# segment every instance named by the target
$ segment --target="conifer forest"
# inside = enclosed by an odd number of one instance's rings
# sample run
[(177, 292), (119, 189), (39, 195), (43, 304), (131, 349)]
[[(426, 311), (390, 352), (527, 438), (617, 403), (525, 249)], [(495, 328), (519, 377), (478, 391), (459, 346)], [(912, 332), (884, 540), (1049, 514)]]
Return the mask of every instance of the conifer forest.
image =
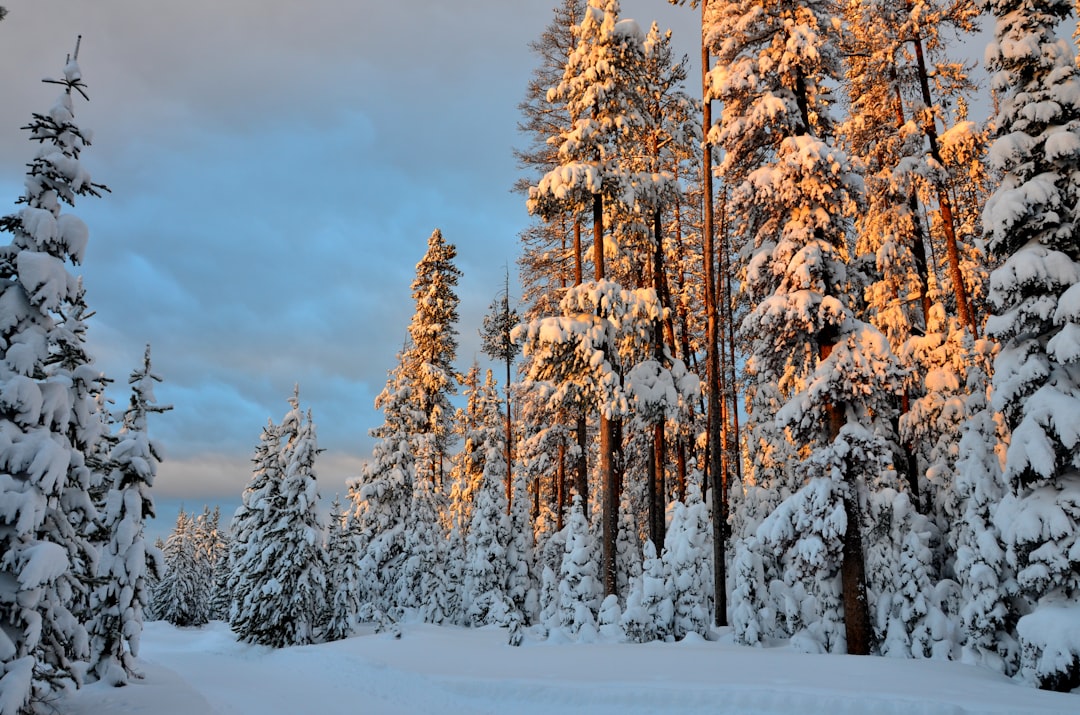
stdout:
[[(0, 715), (44, 712), (58, 691), (100, 680), (120, 685), (136, 676), (142, 624), (159, 618), (184, 627), (225, 620), (239, 641), (279, 648), (343, 639), (364, 623), (393, 634), (405, 623), (504, 628), (511, 646), (529, 639), (642, 643), (725, 633), (742, 646), (973, 663), (1039, 689), (1080, 689), (1080, 83), (1073, 2), (1059, 0), (671, 0), (701, 18), (700, 62), (679, 55), (669, 31), (622, 16), (618, 0), (551, 0), (550, 23), (534, 30), (535, 69), (520, 101), (517, 192), (527, 228), (518, 236), (517, 282), (507, 276), (478, 326), (461, 322), (456, 237), (433, 230), (412, 282), (413, 315), (375, 404), (374, 451), (342, 497), (319, 507), (317, 425), (298, 388), (282, 401), (280, 417), (253, 426), (251, 475), (236, 514), (182, 512), (166, 542), (151, 545), (145, 531), (160, 454), (151, 432), (158, 412), (150, 346), (124, 387), (98, 371), (86, 345), (93, 311), (78, 273), (91, 230), (72, 212), (77, 202), (112, 200), (82, 163), (93, 150), (75, 115), (89, 94), (74, 51), (66, 60), (51, 110), (30, 114), (24, 192), (0, 223), (11, 242), (0, 250)], [(988, 87), (978, 87), (956, 48), (984, 41)], [(459, 361), (459, 336), (478, 331), (489, 367)]]

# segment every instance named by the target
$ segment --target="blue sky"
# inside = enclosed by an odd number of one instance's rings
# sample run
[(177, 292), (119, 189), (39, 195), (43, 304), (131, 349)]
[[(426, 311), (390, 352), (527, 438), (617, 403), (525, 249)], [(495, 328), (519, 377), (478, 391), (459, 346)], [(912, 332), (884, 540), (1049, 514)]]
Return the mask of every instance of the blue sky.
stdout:
[[(53, 103), (57, 89), (38, 80), (59, 74), (78, 34), (83, 36), (79, 59), (92, 101), (76, 105), (77, 119), (95, 138), (82, 159), (94, 178), (113, 189), (103, 199), (84, 199), (73, 209), (90, 227), (90, 245), (82, 273), (95, 317), (90, 322), (91, 349), (103, 371), (118, 382), (111, 393), (119, 408), (127, 403), (126, 378), (150, 342), (156, 369), (165, 379), (157, 398), (175, 408), (150, 426), (167, 453), (155, 489), (158, 498), (194, 507), (237, 499), (250, 474), (250, 459), (262, 425), (285, 414), (294, 383), (299, 383), (303, 405), (312, 409), (323, 449), (317, 467), (323, 497), (342, 490), (372, 450), (368, 430), (381, 422), (372, 405), (402, 344), (413, 309), (409, 285), (434, 227), (459, 248), (461, 317), (458, 367), (464, 371), (478, 353), (477, 327), (508, 266), (514, 277), (519, 231), (530, 222), (521, 197), (509, 191), (519, 172), (511, 151), (525, 143), (515, 130), (526, 83), (537, 62), (527, 46), (548, 24), (556, 0), (468, 0), (398, 3), (367, 0), (188, 0), (174, 4), (133, 0), (2, 0), (10, 15), (0, 25), (0, 193), (12, 211), (33, 149), (20, 127)], [(677, 47), (694, 57), (698, 51), (697, 12), (658, 0), (623, 0), (623, 16), (674, 28)]]

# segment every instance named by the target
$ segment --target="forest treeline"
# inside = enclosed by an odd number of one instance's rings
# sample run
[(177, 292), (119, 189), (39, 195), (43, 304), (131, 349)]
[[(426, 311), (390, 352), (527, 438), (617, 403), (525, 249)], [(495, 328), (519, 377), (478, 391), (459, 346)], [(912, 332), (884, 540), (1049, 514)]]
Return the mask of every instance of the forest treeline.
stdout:
[[(730, 630), (736, 642), (759, 647), (782, 643), (807, 651), (963, 660), (1048, 689), (1071, 690), (1080, 681), (1080, 303), (1080, 88), (1075, 47), (1057, 34), (1074, 13), (1071, 3), (740, 0), (689, 3), (701, 16), (703, 69), (698, 92), (666, 32), (621, 17), (617, 0), (562, 0), (533, 45), (539, 63), (521, 104), (520, 195), (533, 220), (521, 236), (520, 303), (503, 286), (479, 330), (504, 383), (476, 365), (459, 373), (456, 247), (434, 230), (412, 285), (415, 313), (376, 407), (383, 413), (373, 455), (325, 526), (317, 511), (315, 424), (294, 393), (284, 418), (263, 428), (242, 505), (226, 529), (218, 516), (180, 514), (151, 603), (144, 572), (129, 586), (119, 651), (50, 635), (60, 621), (74, 634), (98, 633), (91, 608), (39, 627), (57, 593), (88, 593), (122, 577), (86, 571), (115, 539), (94, 520), (102, 546), (75, 554), (65, 526), (83, 512), (64, 496), (95, 475), (126, 473), (99, 404), (66, 347), (81, 347), (79, 286), (42, 266), (74, 258), (75, 235), (58, 210), (80, 178), (58, 161), (28, 176), (27, 209), (3, 221), (16, 240), (5, 255), (3, 401), (5, 435), (4, 494), (30, 494), (2, 514), (5, 579), (0, 714), (21, 712), (47, 680), (77, 677), (76, 659), (114, 663), (115, 678), (131, 672), (144, 610), (187, 626), (221, 617), (245, 641), (281, 646), (345, 637), (363, 621), (396, 631), (404, 620), (508, 628), (511, 644), (527, 637), (645, 641)], [(994, 112), (972, 117), (977, 89), (952, 51), (972, 39), (981, 11), (996, 24), (986, 55)], [(8, 446), (46, 438), (89, 470), (83, 477)], [(57, 418), (65, 410), (97, 416), (92, 440)], [(55, 325), (64, 335), (15, 339)], [(120, 479), (97, 502), (117, 503)], [(60, 173), (59, 190), (39, 180)]]

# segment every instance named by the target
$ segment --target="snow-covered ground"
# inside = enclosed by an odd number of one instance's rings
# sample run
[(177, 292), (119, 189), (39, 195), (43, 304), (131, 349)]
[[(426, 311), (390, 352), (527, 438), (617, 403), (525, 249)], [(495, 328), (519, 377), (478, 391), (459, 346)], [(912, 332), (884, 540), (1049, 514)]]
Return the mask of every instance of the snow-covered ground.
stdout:
[(505, 630), (405, 625), (400, 640), (365, 629), (345, 641), (277, 650), (237, 643), (225, 623), (215, 622), (201, 629), (178, 629), (163, 622), (152, 622), (144, 631), (141, 660), (146, 679), (122, 688), (91, 684), (56, 705), (65, 715), (297, 715), (451, 713), (547, 714), (728, 713), (743, 715), (961, 715), (972, 713), (1011, 715), (1074, 714), (1080, 712), (1080, 695), (1042, 692), (1015, 683), (985, 670), (950, 662), (847, 656), (797, 654), (786, 648), (752, 649), (692, 638), (679, 643), (625, 644), (586, 644), (527, 641), (519, 648), (507, 646)]

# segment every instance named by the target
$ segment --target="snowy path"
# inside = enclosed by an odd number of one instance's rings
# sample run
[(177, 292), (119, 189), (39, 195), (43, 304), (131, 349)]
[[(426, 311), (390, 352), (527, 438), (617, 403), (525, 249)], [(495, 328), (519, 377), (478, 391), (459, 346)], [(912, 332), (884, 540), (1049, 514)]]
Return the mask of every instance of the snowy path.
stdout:
[(701, 641), (650, 645), (528, 643), (517, 649), (505, 645), (505, 632), (407, 625), (401, 640), (366, 632), (335, 644), (277, 650), (238, 644), (224, 624), (216, 622), (202, 629), (182, 630), (151, 622), (144, 633), (142, 661), (148, 678), (125, 689), (90, 686), (59, 705), (66, 715), (138, 714), (169, 715), (355, 715), (400, 715), (420, 713), (486, 713), (624, 715), (652, 713), (729, 713), (741, 715), (1020, 715), (1076, 715), (1080, 710), (1080, 696), (1038, 692), (978, 669), (952, 663), (838, 656), (806, 656), (783, 649), (758, 650)]

